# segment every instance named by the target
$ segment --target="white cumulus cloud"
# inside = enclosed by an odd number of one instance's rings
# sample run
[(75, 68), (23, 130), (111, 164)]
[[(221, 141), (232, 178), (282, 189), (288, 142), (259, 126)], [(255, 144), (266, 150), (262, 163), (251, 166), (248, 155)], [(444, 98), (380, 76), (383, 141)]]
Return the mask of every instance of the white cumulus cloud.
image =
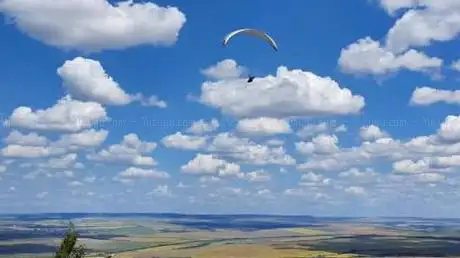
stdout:
[(378, 41), (375, 41), (369, 37), (366, 37), (357, 41), (342, 49), (340, 55), (338, 63), (342, 71), (346, 73), (357, 74), (363, 74), (382, 75), (395, 72), (404, 69), (417, 72), (427, 72), (431, 73), (438, 72), (444, 61), (436, 57), (429, 57), (425, 54), (412, 49), (400, 54), (396, 54), (382, 47)]
[(311, 142), (299, 142), (295, 143), (295, 146), (298, 151), (305, 154), (329, 154), (340, 151), (339, 150), (338, 143), (339, 142), (337, 136), (333, 135), (320, 134), (312, 139)]
[(75, 149), (95, 147), (99, 146), (107, 139), (108, 135), (108, 131), (103, 129), (101, 130), (90, 129), (86, 129), (77, 133), (65, 134), (61, 135), (59, 139), (51, 144), (53, 146), (75, 150)]
[(123, 163), (138, 166), (154, 166), (158, 163), (150, 156), (145, 156), (145, 154), (152, 152), (157, 146), (157, 144), (153, 142), (145, 142), (140, 140), (137, 134), (131, 133), (125, 135), (121, 143), (108, 146), (107, 148), (103, 149), (96, 153), (91, 153), (87, 155), (87, 159), (96, 161), (109, 162)]
[(213, 132), (218, 129), (220, 125), (217, 119), (211, 119), (210, 121), (206, 121), (203, 119), (199, 119), (201, 120), (195, 121), (192, 124), (187, 130), (188, 133), (198, 134), (202, 134), (209, 133)]
[(134, 1), (123, 1), (113, 4), (106, 0), (68, 0), (64, 1), (44, 0), (37, 1), (33, 0), (2, 0), (0, 4), (0, 12), (4, 13), (19, 29), (31, 37), (51, 46), (67, 49), (75, 49), (83, 51), (95, 51), (122, 49), (139, 45), (171, 45), (176, 42), (180, 31), (186, 21), (186, 17), (178, 8), (170, 6), (162, 7), (152, 2), (134, 3)]
[(21, 106), (16, 108), (4, 124), (11, 127), (15, 127), (29, 129), (56, 131), (61, 131), (76, 132), (90, 127), (97, 123), (108, 119), (106, 111), (104, 107), (98, 103), (94, 102), (85, 102), (73, 99), (69, 96), (65, 96), (57, 102), (54, 106), (44, 109), (38, 109), (34, 111), (32, 108), (25, 106)]
[(159, 171), (151, 169), (146, 169), (134, 167), (129, 167), (118, 174), (114, 179), (114, 180), (118, 181), (127, 182), (131, 180), (148, 178), (159, 179), (165, 179), (170, 178), (169, 174), (163, 171)]
[(19, 158), (36, 158), (52, 156), (61, 154), (65, 152), (63, 149), (58, 149), (50, 147), (44, 146), (24, 146), (15, 144), (11, 144), (1, 149), (1, 153), (4, 157)]
[(245, 71), (246, 73), (246, 68), (239, 65), (238, 65), (236, 61), (231, 59), (226, 59), (221, 61), (214, 65), (202, 70), (201, 72), (206, 76), (211, 79), (222, 80), (239, 78)]
[(12, 130), (9, 134), (3, 141), (7, 144), (28, 145), (26, 146), (44, 146), (48, 144), (49, 140), (49, 139), (34, 132), (28, 133), (29, 134), (24, 134), (16, 130)]
[(374, 141), (379, 139), (384, 138), (389, 136), (389, 134), (378, 127), (379, 126), (374, 125), (370, 125), (368, 126), (364, 126), (360, 128), (359, 134), (362, 140), (367, 141)]
[(110, 105), (126, 105), (135, 101), (140, 101), (143, 106), (157, 106), (163, 108), (167, 106), (166, 102), (159, 100), (157, 96), (152, 96), (148, 98), (143, 97), (141, 93), (129, 94), (123, 90), (119, 84), (109, 75), (108, 75), (100, 62), (96, 60), (80, 57), (73, 58), (75, 59), (65, 61), (63, 65), (57, 69), (57, 73), (63, 81), (63, 85), (72, 96), (77, 99), (87, 101), (93, 101), (101, 104)]
[(291, 133), (292, 130), (288, 121), (281, 119), (266, 117), (258, 117), (260, 118), (245, 119), (239, 120), (236, 129), (240, 132), (245, 134), (260, 135), (265, 135), (284, 134)]
[(169, 148), (183, 149), (188, 150), (197, 150), (201, 148), (206, 147), (205, 146), (207, 142), (207, 137), (199, 136), (187, 135), (180, 133), (182, 132), (177, 132), (177, 133), (164, 137), (162, 140), (163, 145), (164, 145)]
[(276, 147), (272, 147), (265, 145), (256, 143), (248, 138), (244, 138), (238, 137), (230, 133), (226, 132), (225, 133), (221, 133), (215, 136), (207, 148), (207, 151), (231, 158), (243, 163), (258, 165), (266, 165), (270, 164), (283, 165), (292, 165), (296, 163), (295, 159), (287, 153), (286, 149), (282, 146)]
[(213, 175), (226, 176), (233, 175), (238, 176), (240, 171), (240, 166), (234, 163), (230, 163), (225, 160), (218, 158), (211, 154), (202, 154), (198, 153), (195, 158), (191, 160), (186, 164), (181, 167), (182, 172), (190, 174), (201, 175)]
[(291, 70), (282, 66), (278, 68), (275, 76), (271, 75), (259, 78), (248, 87), (246, 80), (244, 79), (223, 80), (214, 82), (207, 81), (202, 85), (201, 90), (200, 102), (212, 107), (220, 109), (225, 114), (246, 118), (254, 118), (266, 116), (276, 118), (301, 117), (310, 117), (326, 115), (343, 115), (359, 113), (365, 104), (364, 97), (357, 95), (353, 95), (349, 89), (341, 88), (338, 83), (328, 77), (321, 77), (310, 72), (297, 69)]
[(442, 0), (438, 1), (424, 0), (410, 1), (406, 0), (396, 4), (389, 0), (381, 0), (383, 6), (391, 13), (403, 8), (406, 9), (403, 15), (399, 18), (388, 32), (386, 38), (386, 47), (394, 52), (401, 52), (413, 47), (420, 47), (427, 46), (433, 43), (449, 41), (455, 39), (460, 33), (460, 2), (453, 0)]
[(429, 105), (434, 104), (439, 102), (443, 102), (449, 104), (453, 104), (460, 105), (460, 90), (449, 90), (437, 89), (424, 86), (426, 87), (417, 87), (413, 92), (410, 101), (410, 105)]

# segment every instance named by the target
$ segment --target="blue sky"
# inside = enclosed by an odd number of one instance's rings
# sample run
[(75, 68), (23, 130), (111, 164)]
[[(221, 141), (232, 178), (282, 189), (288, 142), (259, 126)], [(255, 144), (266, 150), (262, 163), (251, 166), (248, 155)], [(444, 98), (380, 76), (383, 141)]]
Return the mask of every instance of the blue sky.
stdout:
[[(0, 113), (2, 117), (0, 161), (0, 210), (8, 212), (175, 212), (198, 213), (266, 213), (347, 216), (413, 216), (454, 217), (458, 214), (460, 150), (460, 118), (457, 111), (460, 95), (456, 90), (460, 78), (459, 23), (460, 5), (453, 0), (427, 1), (356, 0), (344, 1), (219, 1), (215, 3), (174, 1), (126, 2), (99, 0), (70, 0), (57, 4), (51, 0), (1, 0), (0, 11), (5, 21), (0, 27), (2, 41), (0, 65)], [(245, 27), (260, 29), (269, 33), (280, 47), (275, 53), (265, 41), (244, 35), (236, 36), (226, 48), (221, 45), (223, 37), (233, 30)], [(246, 84), (247, 73), (258, 76), (252, 84)]]

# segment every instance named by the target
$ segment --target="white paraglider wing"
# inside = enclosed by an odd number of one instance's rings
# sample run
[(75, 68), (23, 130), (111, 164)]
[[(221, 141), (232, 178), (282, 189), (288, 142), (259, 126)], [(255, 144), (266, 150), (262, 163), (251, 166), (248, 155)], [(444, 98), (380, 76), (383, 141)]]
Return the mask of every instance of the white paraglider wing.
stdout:
[(240, 34), (246, 34), (248, 35), (257, 37), (264, 40), (269, 43), (272, 47), (273, 49), (277, 51), (278, 49), (277, 43), (266, 33), (255, 29), (247, 28), (243, 28), (245, 29), (239, 29), (229, 33), (225, 37), (223, 41), (223, 45), (226, 46), (233, 37)]

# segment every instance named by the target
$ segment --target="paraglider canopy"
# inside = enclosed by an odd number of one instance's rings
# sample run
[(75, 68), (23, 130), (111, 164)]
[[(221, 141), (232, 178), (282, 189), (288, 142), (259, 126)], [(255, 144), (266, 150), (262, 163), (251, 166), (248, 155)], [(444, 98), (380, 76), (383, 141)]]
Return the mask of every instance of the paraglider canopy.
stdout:
[(256, 37), (265, 41), (270, 44), (272, 48), (276, 51), (278, 51), (278, 46), (274, 39), (272, 38), (266, 33), (262, 31), (250, 28), (242, 28), (244, 29), (239, 29), (231, 32), (226, 35), (223, 41), (223, 45), (226, 46), (233, 37), (237, 35), (244, 34)]

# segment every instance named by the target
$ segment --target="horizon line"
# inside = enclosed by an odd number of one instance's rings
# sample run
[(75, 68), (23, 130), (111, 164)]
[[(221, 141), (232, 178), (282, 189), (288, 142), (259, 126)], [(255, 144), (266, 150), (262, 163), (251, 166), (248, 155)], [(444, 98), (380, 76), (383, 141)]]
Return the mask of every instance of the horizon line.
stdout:
[(177, 215), (200, 216), (259, 216), (300, 217), (327, 218), (347, 218), (351, 219), (382, 218), (405, 218), (428, 219), (460, 219), (460, 217), (457, 218), (453, 217), (438, 217), (416, 216), (402, 216), (392, 215), (370, 216), (343, 216), (321, 215), (295, 214), (286, 214), (264, 213), (196, 213), (174, 212), (25, 212), (23, 213), (0, 213), (0, 216), (5, 216), (12, 215), (10, 216), (21, 215), (48, 215), (71, 214), (79, 214), (96, 215), (101, 214), (120, 215), (124, 214), (129, 215), (129, 214), (138, 215)]

